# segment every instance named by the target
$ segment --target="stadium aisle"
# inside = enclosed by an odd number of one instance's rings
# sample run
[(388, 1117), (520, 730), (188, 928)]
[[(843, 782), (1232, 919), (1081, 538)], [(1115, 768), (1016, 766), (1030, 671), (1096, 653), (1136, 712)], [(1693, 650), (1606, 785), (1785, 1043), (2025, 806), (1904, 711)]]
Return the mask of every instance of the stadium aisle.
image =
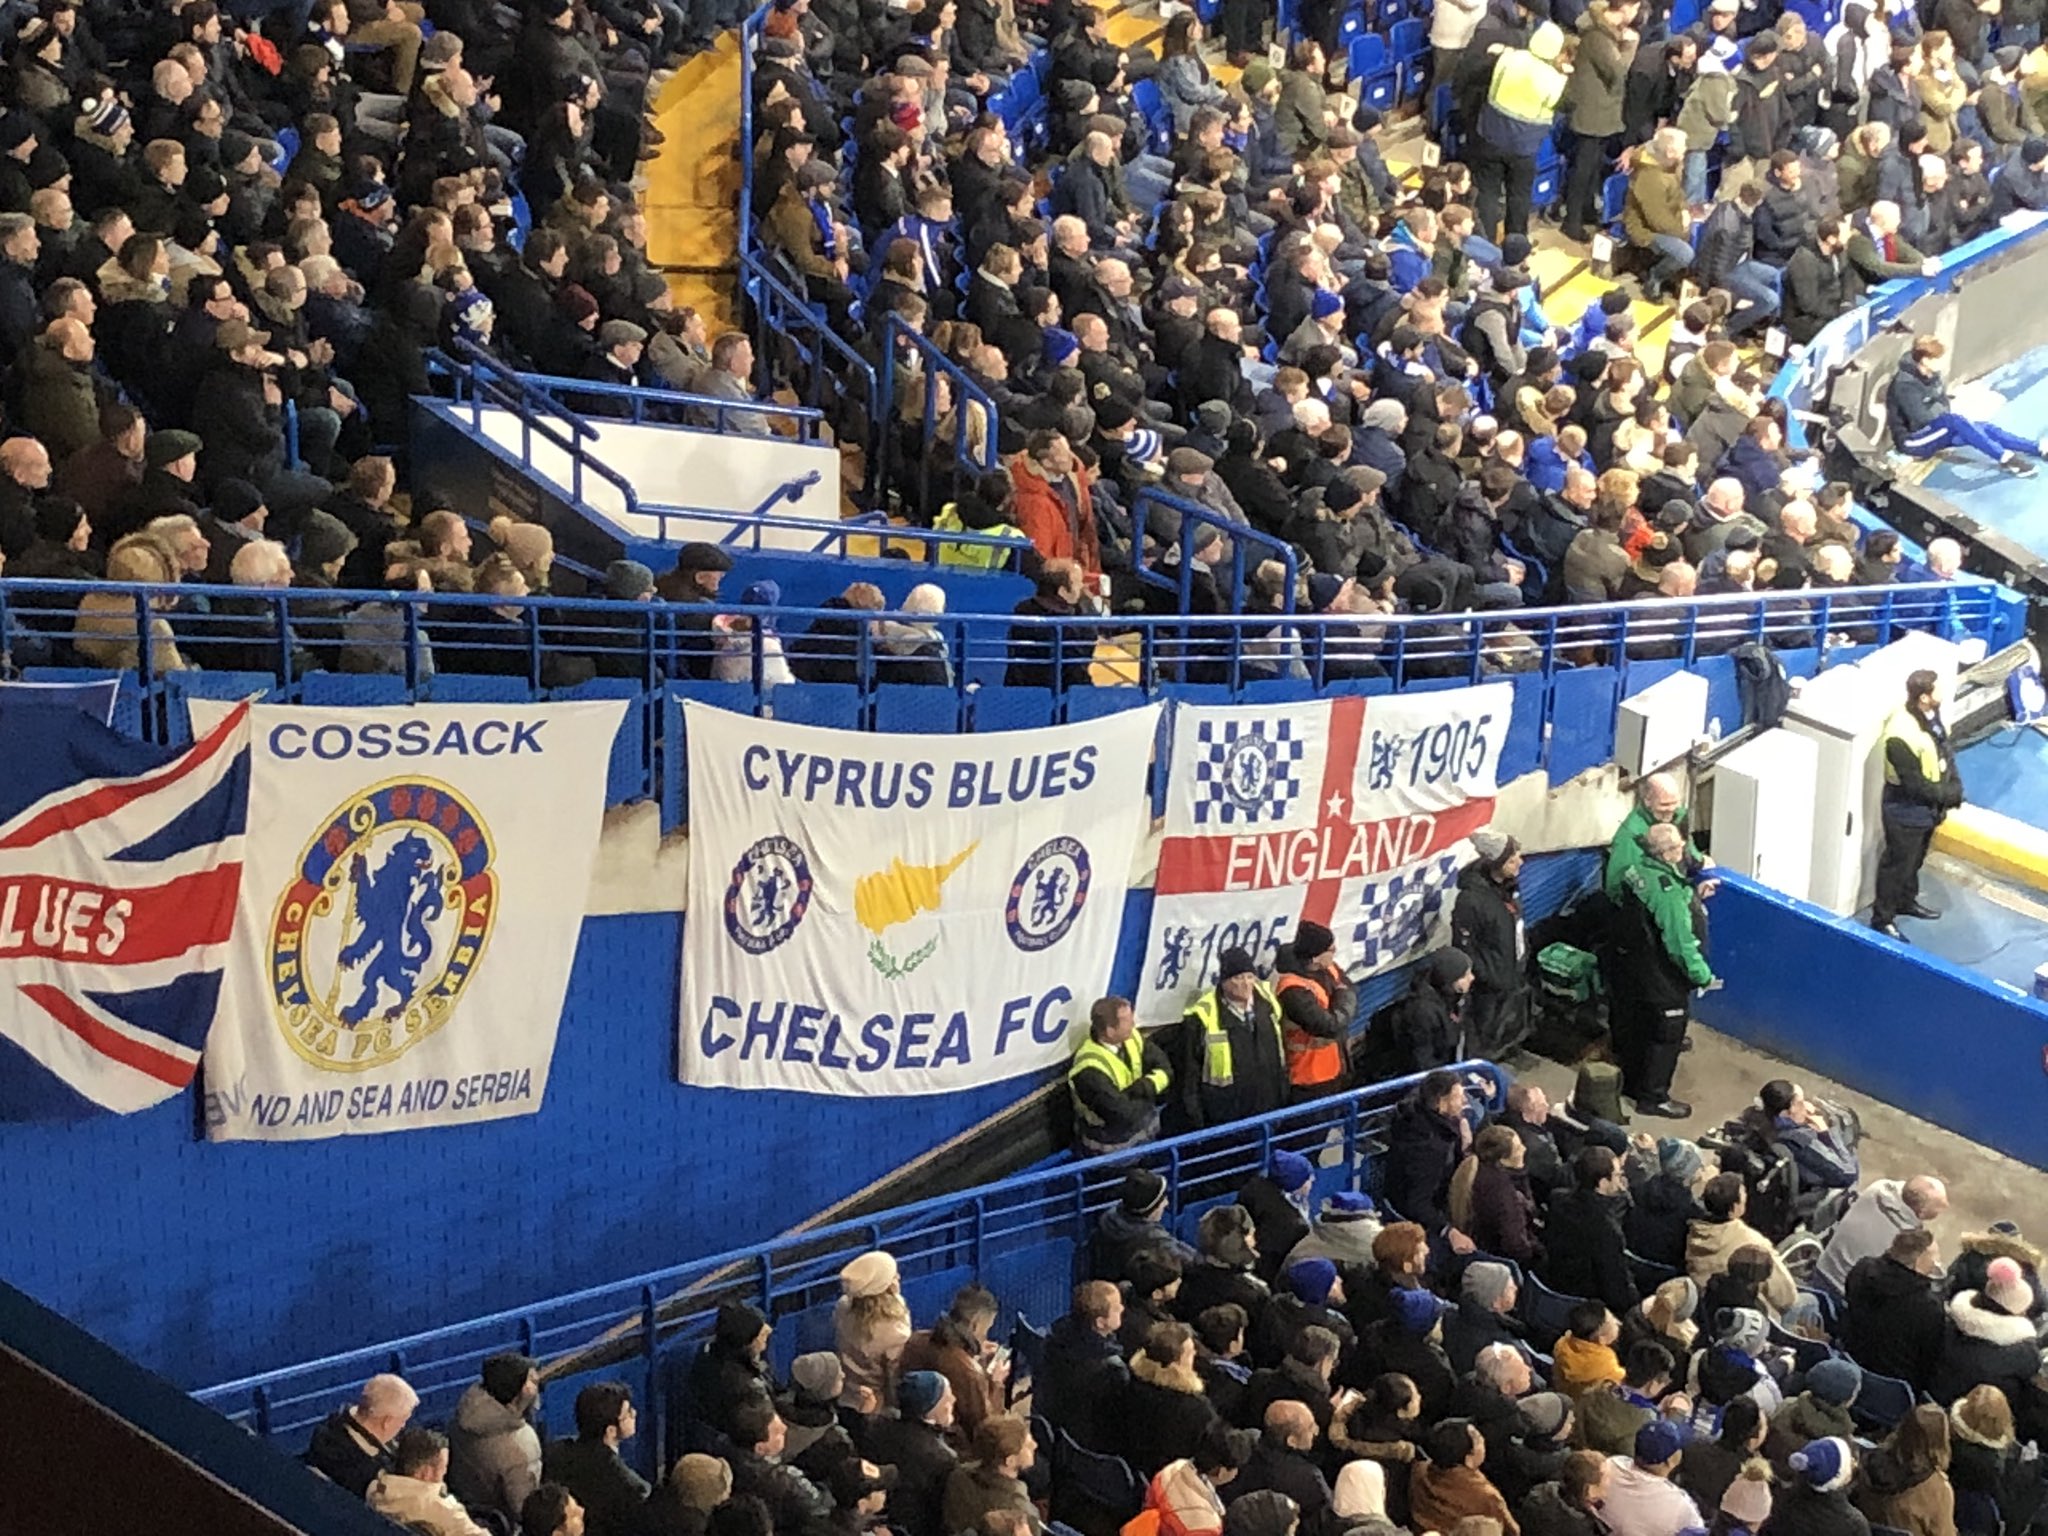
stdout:
[(689, 268), (667, 274), (676, 303), (696, 306), (714, 334), (733, 324), (740, 169), (736, 156), (741, 80), (738, 33), (727, 32), (713, 49), (690, 58), (667, 83), (657, 102), (654, 123), (668, 138), (649, 167), (645, 196), (650, 259), (661, 268)]

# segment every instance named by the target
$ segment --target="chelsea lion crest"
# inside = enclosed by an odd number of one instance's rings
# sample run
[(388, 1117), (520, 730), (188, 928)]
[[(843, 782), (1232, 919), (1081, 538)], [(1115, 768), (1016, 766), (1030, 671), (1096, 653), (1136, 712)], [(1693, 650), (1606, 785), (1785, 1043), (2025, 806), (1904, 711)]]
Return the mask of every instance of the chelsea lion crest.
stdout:
[(285, 1036), (300, 1057), (325, 1070), (361, 1071), (391, 1063), (446, 1022), (475, 973), (496, 920), (498, 885), (489, 830), (457, 791), (433, 779), (411, 778), (382, 783), (352, 797), (329, 816), (298, 858), (294, 879), (276, 904), (270, 932), (271, 985)]
[(1005, 908), (1005, 925), (1009, 937), (1018, 949), (1032, 954), (1051, 948), (1068, 934), (1086, 904), (1091, 880), (1091, 863), (1085, 846), (1068, 835), (1045, 842), (1026, 859), (1013, 881)]
[(760, 956), (778, 947), (791, 936), (807, 911), (813, 888), (812, 874), (804, 850), (785, 836), (773, 835), (756, 840), (742, 855), (732, 872), (724, 902), (724, 924), (731, 940), (749, 954)]

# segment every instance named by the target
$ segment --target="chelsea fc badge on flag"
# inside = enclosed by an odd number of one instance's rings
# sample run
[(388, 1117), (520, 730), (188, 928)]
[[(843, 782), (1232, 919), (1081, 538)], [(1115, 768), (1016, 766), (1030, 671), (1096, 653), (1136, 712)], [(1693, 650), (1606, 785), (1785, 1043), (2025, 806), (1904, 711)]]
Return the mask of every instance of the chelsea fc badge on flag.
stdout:
[(462, 1123), (536, 1112), (542, 1100), (599, 837), (609, 752), (625, 708), (623, 701), (540, 705), (448, 705), (374, 709), (253, 707), (245, 877), (221, 1011), (204, 1053), (206, 1123), (212, 1139), (294, 1140)]

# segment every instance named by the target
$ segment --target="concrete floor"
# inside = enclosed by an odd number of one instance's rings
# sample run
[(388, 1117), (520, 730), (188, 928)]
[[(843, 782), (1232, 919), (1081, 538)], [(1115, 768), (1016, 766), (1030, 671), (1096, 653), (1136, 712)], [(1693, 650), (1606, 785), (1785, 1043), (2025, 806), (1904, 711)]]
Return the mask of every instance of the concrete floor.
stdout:
[[(1635, 1116), (1629, 1132), (1693, 1137), (1738, 1115), (1764, 1082), (1782, 1075), (1802, 1084), (1809, 1094), (1846, 1104), (1860, 1116), (1865, 1138), (1860, 1149), (1865, 1179), (1933, 1174), (1947, 1181), (1952, 1209), (1934, 1226), (1945, 1261), (1956, 1252), (1959, 1233), (1983, 1231), (1993, 1220), (2011, 1219), (2036, 1242), (2048, 1235), (2048, 1176), (2035, 1169), (1829, 1080), (1799, 1069), (1696, 1024), (1691, 1028), (1695, 1047), (1681, 1059), (1674, 1095), (1694, 1106), (1694, 1116), (1685, 1122)], [(1547, 1059), (1529, 1074), (1559, 1103), (1570, 1096), (1574, 1073)]]

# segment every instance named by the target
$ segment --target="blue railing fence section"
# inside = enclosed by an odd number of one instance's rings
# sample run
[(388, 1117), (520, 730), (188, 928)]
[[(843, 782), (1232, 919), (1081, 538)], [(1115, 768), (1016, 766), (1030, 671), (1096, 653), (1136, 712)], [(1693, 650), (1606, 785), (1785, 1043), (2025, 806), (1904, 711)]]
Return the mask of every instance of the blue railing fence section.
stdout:
[[(715, 541), (735, 550), (792, 550), (841, 558), (854, 557), (853, 541), (874, 541), (884, 550), (907, 555), (915, 563), (934, 564), (947, 546), (1001, 550), (1007, 556), (991, 568), (1001, 570), (1014, 559), (1015, 554), (1030, 547), (1028, 539), (968, 531), (950, 533), (890, 523), (884, 514), (872, 513), (828, 523), (818, 519), (775, 515), (760, 510), (734, 517)], [(669, 523), (722, 519), (722, 514), (642, 503), (639, 514), (657, 519), (658, 538), (665, 543), (684, 536), (687, 527), (671, 530)], [(778, 533), (797, 535), (796, 539), (770, 540), (763, 536)], [(810, 540), (807, 548), (800, 542), (805, 536)]]
[[(518, 376), (537, 395), (569, 409), (580, 409), (586, 422), (595, 413), (594, 427), (610, 421), (669, 426), (686, 424), (706, 431), (725, 432), (729, 415), (743, 413), (764, 416), (772, 426), (786, 425), (790, 430), (776, 435), (803, 445), (818, 442), (822, 414), (816, 409), (755, 399), (737, 400), (637, 385), (623, 385), (529, 372)], [(590, 405), (573, 406), (572, 401), (621, 401), (624, 415), (592, 411)], [(713, 415), (713, 424), (707, 429), (698, 418), (703, 412)], [(676, 419), (678, 413), (689, 413), (688, 423)]]
[[(1909, 630), (2003, 644), (2019, 636), (2024, 611), (2015, 596), (1986, 580), (1429, 617), (1350, 619), (1297, 615), (1138, 618), (874, 613), (797, 606), (764, 612), (774, 631), (712, 636), (705, 607), (568, 598), (128, 585), (0, 579), (0, 669), (30, 677), (120, 676), (117, 723), (140, 738), (176, 744), (189, 740), (188, 700), (260, 697), (276, 702), (346, 705), (624, 698), (633, 704), (614, 747), (608, 790), (611, 803), (658, 797), (667, 829), (687, 819), (681, 703), (689, 698), (748, 713), (839, 728), (953, 734), (1085, 720), (1157, 699), (1271, 702), (1345, 692), (1373, 694), (1507, 677), (1516, 681), (1529, 734), (1517, 771), (1556, 767), (1549, 728), (1560, 712), (1597, 712), (1680, 666), (1730, 666), (1726, 654), (1748, 639), (1773, 645), (1796, 676), (1850, 659)], [(87, 591), (133, 603), (133, 668), (109, 672), (72, 650), (76, 607)], [(941, 662), (946, 682), (904, 681), (910, 625), (923, 637), (921, 660)], [(141, 637), (167, 622), (187, 671)], [(776, 654), (808, 680), (777, 685)]]
[[(881, 431), (880, 488), (901, 487), (904, 451), (900, 426), (914, 420), (921, 426), (921, 451), (915, 454), (918, 483), (917, 505), (925, 509), (926, 520), (937, 514), (938, 504), (971, 485), (980, 474), (999, 467), (997, 409), (991, 397), (923, 334), (904, 323), (899, 315), (890, 314), (884, 328), (880, 396), (889, 418)], [(951, 472), (934, 501), (935, 470), (948, 463)], [(951, 443), (940, 445), (939, 430), (950, 418)], [(942, 383), (950, 395), (949, 409), (941, 410)], [(906, 362), (906, 354), (918, 359), (914, 369)]]
[[(1301, 1152), (1317, 1165), (1316, 1199), (1339, 1189), (1374, 1187), (1385, 1122), (1421, 1079), (1411, 1075), (1224, 1127), (1155, 1142), (1132, 1152), (1043, 1168), (968, 1191), (944, 1195), (425, 1332), (203, 1389), (197, 1399), (289, 1452), (373, 1373), (397, 1370), (421, 1393), (421, 1421), (444, 1420), (489, 1354), (513, 1348), (541, 1359), (553, 1382), (566, 1382), (591, 1370), (628, 1380), (642, 1397), (642, 1427), (626, 1451), (651, 1473), (663, 1448), (670, 1384), (709, 1333), (721, 1302), (746, 1300), (776, 1321), (775, 1360), (781, 1370), (804, 1349), (830, 1346), (837, 1273), (854, 1256), (880, 1246), (896, 1257), (915, 1316), (934, 1317), (960, 1282), (973, 1275), (995, 1290), (1003, 1305), (1045, 1323), (1066, 1309), (1077, 1263), (1099, 1216), (1117, 1202), (1124, 1171), (1134, 1165), (1152, 1168), (1167, 1182), (1169, 1219), (1189, 1236), (1202, 1209), (1227, 1199), (1280, 1148)], [(1509, 1079), (1490, 1062), (1468, 1061), (1457, 1069), (1503, 1095)], [(560, 1415), (567, 1393), (556, 1390), (553, 1414)]]
[(522, 374), (458, 339), (453, 344), (464, 354), (458, 358), (436, 351), (427, 354), (430, 371), (451, 380), (453, 406), (468, 408), (471, 430), (481, 441), (490, 441), (483, 427), (485, 411), (494, 407), (508, 411), (519, 425), (517, 461), (532, 477), (554, 479), (534, 462), (534, 439), (538, 437), (569, 456), (571, 482), (564, 487), (575, 502), (586, 505), (585, 476), (603, 480), (620, 492), (626, 512), (638, 511), (638, 493), (626, 477), (597, 459), (589, 446), (598, 436), (597, 429), (578, 412), (530, 386)]
[[(862, 449), (864, 501), (873, 501), (880, 490), (877, 439), (887, 414), (874, 365), (828, 325), (822, 306), (812, 306), (782, 273), (743, 239), (739, 258), (741, 292), (754, 311), (758, 392), (765, 396), (778, 385), (786, 385), (803, 405), (821, 411), (832, 425), (837, 443)], [(752, 165), (748, 154), (746, 177), (751, 185)]]
[[(1224, 516), (1203, 505), (1148, 485), (1134, 497), (1130, 514), (1134, 539), (1141, 543), (1150, 524), (1148, 514), (1155, 508), (1164, 513), (1163, 525), (1172, 528), (1172, 548), (1179, 552), (1176, 576), (1163, 576), (1155, 565), (1141, 559), (1136, 562), (1138, 576), (1147, 584), (1176, 591), (1179, 612), (1189, 613), (1196, 562), (1191, 556), (1192, 542), (1204, 527), (1216, 529), (1230, 545), (1224, 564), (1228, 579), (1217, 582), (1225, 594), (1248, 595), (1248, 578), (1260, 562), (1273, 559), (1284, 566), (1285, 578), (1281, 593), (1282, 613), (1294, 612), (1300, 564), (1294, 546), (1288, 541)], [(1162, 559), (1168, 551), (1164, 546), (1158, 552)]]

